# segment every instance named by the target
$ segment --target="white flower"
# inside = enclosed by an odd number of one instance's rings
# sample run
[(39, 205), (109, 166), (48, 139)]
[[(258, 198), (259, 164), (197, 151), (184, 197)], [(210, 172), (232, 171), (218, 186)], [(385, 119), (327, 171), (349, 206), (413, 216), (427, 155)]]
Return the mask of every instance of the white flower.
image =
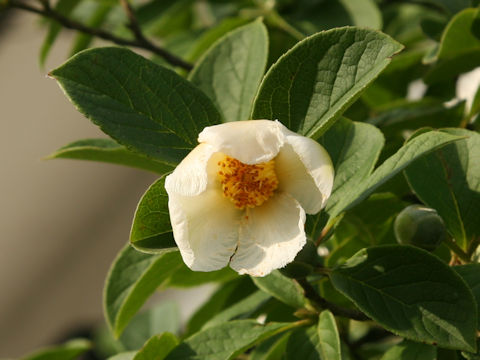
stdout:
[(305, 213), (315, 214), (325, 206), (333, 185), (333, 167), (329, 156), (323, 147), (313, 140), (299, 135), (289, 130), (278, 121), (262, 120), (253, 120), (226, 123), (205, 128), (198, 136), (199, 143), (166, 179), (165, 185), (169, 198), (169, 208), (174, 237), (184, 261), (194, 271), (211, 271), (220, 269), (228, 265), (241, 274), (263, 276), (291, 262), (306, 243), (306, 236), (304, 228)]

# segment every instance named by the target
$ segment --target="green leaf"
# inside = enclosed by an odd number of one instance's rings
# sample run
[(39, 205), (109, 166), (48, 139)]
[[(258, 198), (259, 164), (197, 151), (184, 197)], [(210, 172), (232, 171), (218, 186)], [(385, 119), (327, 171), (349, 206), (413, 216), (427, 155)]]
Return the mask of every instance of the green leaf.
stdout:
[(295, 323), (268, 323), (263, 325), (253, 320), (236, 320), (206, 329), (195, 334), (186, 339), (166, 357), (167, 360), (198, 360), (202, 359), (209, 360), (225, 360), (232, 359), (255, 344), (269, 337), (295, 327), (299, 325)]
[(385, 353), (381, 360), (437, 360), (437, 352), (436, 348), (430, 345), (405, 340), (399, 344), (392, 347)]
[(239, 301), (211, 318), (202, 328), (202, 330), (228, 321), (246, 317), (255, 311), (269, 299), (270, 295), (262, 291), (257, 291), (252, 294)]
[(252, 283), (249, 277), (240, 277), (221, 286), (212, 295), (191, 317), (186, 326), (187, 330), (186, 334), (189, 335), (195, 333), (200, 330), (207, 321), (209, 321), (212, 316), (233, 305), (245, 297), (252, 293), (257, 289)]
[(336, 360), (341, 360), (341, 347), (339, 335), (335, 319), (332, 313), (328, 310), (325, 310), (320, 313), (318, 327), (317, 331), (318, 331), (320, 349), (323, 359)]
[[(49, 27), (47, 35), (41, 47), (39, 59), (40, 65), (43, 66), (48, 55), (55, 41), (62, 29), (62, 25), (52, 19), (49, 23)], [(54, 10), (60, 14), (67, 17), (81, 2), (77, 0), (59, 0), (55, 5)]]
[(142, 348), (137, 353), (132, 360), (162, 360), (177, 346), (179, 342), (176, 336), (170, 333), (166, 332), (162, 334), (154, 336), (148, 340)]
[(191, 149), (196, 146), (198, 133), (206, 126), (220, 123), (220, 115), (208, 97), (190, 83), (172, 71), (162, 67), (126, 49), (113, 47), (86, 50), (74, 56), (64, 64), (50, 73), (59, 83), (68, 97), (79, 110), (119, 143), (131, 149), (170, 164), (175, 164), (182, 160)]
[(406, 338), (447, 348), (471, 351), (475, 351), (476, 345), (477, 309), (472, 293), (458, 274), (434, 255), (414, 247), (398, 245), (388, 245), (363, 249), (343, 265), (333, 270), (330, 277), (334, 286), (351, 300), (366, 314), (388, 330)]
[(321, 351), (317, 328), (315, 326), (311, 326), (307, 328), (302, 328), (298, 329), (291, 334), (288, 339), (286, 348), (285, 355), (286, 360), (308, 359), (309, 360), (329, 360), (331, 359), (321, 357)]
[(89, 341), (82, 339), (75, 339), (67, 342), (62, 345), (47, 348), (36, 351), (33, 353), (22, 358), (22, 360), (72, 360), (77, 359), (78, 356), (87, 351), (91, 348), (91, 344)]
[(212, 282), (226, 282), (238, 278), (239, 274), (229, 267), (226, 267), (220, 270), (205, 272), (193, 271), (184, 264), (178, 268), (174, 274), (170, 277), (166, 286), (171, 287), (193, 287)]
[(480, 183), (479, 179), (480, 169), (480, 134), (464, 129), (449, 129), (445, 131), (449, 134), (466, 138), (449, 145), (417, 161), (407, 168), (405, 172), (408, 182), (419, 198), (428, 206), (435, 209), (443, 219), (448, 230), (456, 240), (460, 246), (465, 247), (474, 238), (480, 235), (480, 222), (478, 218), (480, 211)]
[(476, 32), (479, 19), (479, 14), (478, 9), (469, 8), (462, 11), (453, 17), (443, 32), (439, 48), (430, 61), (438, 60), (435, 66), (425, 75), (424, 79), (427, 84), (431, 84), (442, 81), (473, 69), (478, 66), (480, 55), (480, 40)]
[(367, 27), (371, 29), (380, 30), (382, 27), (382, 15), (375, 1), (371, 0), (340, 0), (352, 20), (353, 25), (360, 27)]
[(330, 213), (330, 209), (332, 209), (350, 192), (357, 188), (362, 181), (369, 176), (372, 171), (382, 149), (384, 142), (384, 138), (381, 132), (374, 126), (364, 123), (354, 122), (343, 119), (329, 129), (319, 141), (326, 149), (331, 156), (335, 171), (334, 185), (331, 196), (328, 201), (326, 211)]
[(277, 270), (264, 277), (252, 277), (253, 282), (258, 288), (282, 302), (295, 308), (295, 309), (304, 307), (306, 305), (307, 301), (302, 292), (300, 286), (290, 279), (284, 276)]
[(450, 14), (454, 14), (470, 6), (471, 4), (470, 0), (424, 0), (423, 2), (432, 4), (437, 6), (450, 13)]
[(189, 80), (208, 95), (220, 111), (224, 121), (231, 121), (248, 120), (251, 111), (253, 99), (264, 73), (267, 60), (268, 38), (266, 29), (261, 21), (254, 21), (253, 23), (243, 26), (227, 34), (218, 41), (198, 60), (197, 64), (189, 76)]
[(164, 185), (166, 178), (162, 177), (151, 185), (141, 199), (138, 205), (135, 213), (130, 235), (130, 243), (137, 249), (143, 252), (152, 253), (162, 253), (177, 250), (176, 244), (174, 240), (168, 210), (168, 197)]
[(253, 350), (250, 354), (249, 360), (282, 360), (285, 352), (288, 338), (290, 334), (289, 333), (285, 334), (280, 334), (272, 337), (264, 341), (253, 349)]
[(163, 301), (145, 311), (141, 311), (134, 316), (125, 328), (118, 340), (123, 346), (124, 350), (137, 350), (142, 347), (144, 343), (153, 336), (165, 332), (177, 333), (180, 329), (181, 325), (181, 321), (180, 310), (178, 304), (172, 301)]
[(341, 200), (333, 206), (327, 204), (329, 216), (333, 218), (348, 208), (352, 207), (368, 197), (378, 188), (408, 166), (414, 161), (423, 156), (447, 144), (460, 139), (460, 137), (439, 131), (428, 131), (410, 140), (393, 155), (385, 161), (369, 176), (356, 187), (345, 193)]
[(479, 309), (480, 301), (480, 264), (476, 263), (472, 264), (468, 264), (452, 267), (462, 278), (465, 282), (470, 288), (473, 294), (477, 304), (477, 316), (478, 314), (477, 323), (477, 328), (480, 329), (480, 307)]
[(187, 57), (188, 61), (194, 62), (208, 49), (219, 39), (226, 34), (231, 31), (240, 26), (244, 25), (250, 21), (248, 19), (237, 17), (239, 18), (227, 18), (217, 25), (213, 27), (201, 35), (202, 36), (198, 39)]
[(137, 352), (135, 351), (131, 351), (129, 352), (123, 352), (110, 357), (106, 360), (133, 360)]
[(63, 158), (68, 159), (73, 159), (97, 161), (123, 165), (163, 174), (173, 171), (173, 166), (131, 151), (121, 145), (110, 139), (84, 139), (69, 144), (62, 147), (47, 157), (47, 159)]
[(276, 62), (265, 75), (254, 103), (252, 119), (278, 119), (290, 129), (303, 135), (316, 138), (322, 135), (342, 113), (380, 73), (388, 65), (391, 57), (402, 49), (402, 45), (380, 32), (350, 27), (345, 27), (319, 33), (302, 40)]
[[(111, 3), (107, 2), (96, 1), (94, 2), (86, 3), (91, 6), (88, 10), (88, 14), (82, 16), (83, 19), (88, 18), (85, 22), (86, 25), (92, 28), (99, 28), (106, 19), (113, 7)], [(74, 42), (70, 51), (70, 56), (72, 56), (78, 52), (85, 49), (89, 47), (92, 42), (94, 38), (93, 35), (85, 33), (78, 33), (75, 38)]]
[(112, 265), (106, 280), (104, 295), (104, 311), (107, 322), (115, 336), (118, 337), (135, 314), (149, 297), (176, 269), (182, 262), (181, 258), (178, 252), (172, 252), (159, 255), (150, 255), (139, 252), (127, 245), (119, 254)]

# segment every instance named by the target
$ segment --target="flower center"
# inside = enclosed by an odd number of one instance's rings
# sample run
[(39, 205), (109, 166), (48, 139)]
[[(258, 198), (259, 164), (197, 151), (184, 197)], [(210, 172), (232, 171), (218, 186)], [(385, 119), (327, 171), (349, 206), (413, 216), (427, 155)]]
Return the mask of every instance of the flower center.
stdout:
[(278, 186), (278, 180), (275, 171), (274, 159), (264, 163), (252, 165), (247, 165), (232, 157), (226, 156), (222, 160), (217, 163), (219, 167), (218, 176), (222, 186), (224, 196), (228, 198), (234, 203), (237, 208), (242, 209), (246, 207), (251, 208), (262, 205), (267, 200), (271, 197)]

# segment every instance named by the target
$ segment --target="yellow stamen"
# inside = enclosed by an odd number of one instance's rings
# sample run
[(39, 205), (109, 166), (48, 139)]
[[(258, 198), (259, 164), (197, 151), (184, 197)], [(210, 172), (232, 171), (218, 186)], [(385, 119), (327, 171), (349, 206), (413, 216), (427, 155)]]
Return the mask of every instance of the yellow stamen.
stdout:
[(247, 165), (232, 157), (226, 156), (217, 163), (218, 167), (218, 177), (221, 183), (224, 196), (230, 199), (238, 209), (244, 209), (245, 207), (252, 208), (261, 205), (273, 195), (278, 186), (278, 180), (275, 171), (274, 159), (264, 163), (252, 165)]

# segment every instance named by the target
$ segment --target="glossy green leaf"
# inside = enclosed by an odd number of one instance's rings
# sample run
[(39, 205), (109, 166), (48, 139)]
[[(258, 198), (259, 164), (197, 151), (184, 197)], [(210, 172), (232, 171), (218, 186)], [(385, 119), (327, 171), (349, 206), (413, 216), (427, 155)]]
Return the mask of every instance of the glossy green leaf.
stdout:
[(292, 323), (268, 323), (263, 325), (253, 320), (237, 320), (206, 329), (191, 336), (186, 339), (166, 357), (167, 360), (198, 360), (202, 359), (209, 360), (225, 360), (232, 359), (239, 354), (259, 342), (269, 337), (295, 327), (299, 325)]
[(468, 264), (452, 267), (462, 278), (470, 288), (473, 294), (477, 304), (478, 317), (477, 322), (477, 328), (480, 328), (480, 267), (480, 263), (474, 263), (472, 264)]
[(47, 159), (52, 159), (59, 158), (85, 160), (104, 162), (128, 166), (154, 172), (162, 175), (167, 173), (173, 171), (174, 167), (170, 165), (129, 150), (123, 146), (110, 139), (87, 139), (74, 142), (62, 147), (47, 157)]
[(439, 48), (430, 61), (437, 61), (433, 67), (425, 76), (424, 80), (429, 84), (443, 81), (446, 79), (468, 71), (478, 66), (480, 55), (480, 40), (477, 33), (475, 33), (476, 25), (479, 20), (479, 14), (478, 9), (469, 8), (460, 12), (453, 17), (443, 32)]
[(307, 301), (303, 294), (301, 287), (292, 280), (286, 277), (276, 270), (264, 277), (252, 277), (253, 281), (258, 288), (282, 302), (295, 308), (295, 309), (304, 307)]
[(466, 247), (468, 243), (480, 234), (480, 222), (478, 218), (480, 211), (480, 183), (479, 179), (480, 169), (480, 133), (463, 129), (449, 129), (445, 132), (466, 138), (447, 146), (413, 163), (405, 172), (408, 182), (419, 198), (428, 206), (435, 209), (443, 219), (448, 230), (461, 247)]
[(205, 329), (228, 321), (247, 317), (256, 310), (267, 301), (271, 296), (262, 291), (256, 291), (248, 296), (229, 307), (224, 310), (211, 318), (201, 329)]
[(91, 344), (89, 341), (82, 339), (75, 339), (67, 342), (62, 345), (54, 346), (36, 351), (33, 353), (21, 358), (21, 360), (72, 360), (76, 359), (83, 353), (87, 351), (91, 348)]
[(130, 243), (138, 250), (149, 253), (162, 253), (177, 250), (176, 244), (174, 240), (168, 210), (168, 196), (164, 186), (165, 178), (162, 177), (151, 185), (141, 199), (138, 205), (135, 213), (130, 235)]
[(460, 276), (447, 265), (430, 253), (410, 246), (394, 245), (364, 248), (343, 265), (333, 270), (330, 277), (334, 286), (351, 300), (366, 314), (388, 330), (408, 339), (437, 345), (441, 347), (471, 351), (476, 351), (477, 308), (472, 293)]
[(119, 336), (132, 318), (148, 298), (175, 270), (182, 262), (179, 252), (173, 252), (167, 253), (160, 255), (152, 255), (139, 252), (127, 245), (119, 254), (113, 263), (106, 280), (104, 295), (104, 311), (107, 322), (115, 336)]
[(263, 76), (267, 60), (268, 38), (266, 29), (262, 22), (257, 20), (250, 24), (241, 27), (227, 34), (217, 42), (198, 60), (197, 64), (189, 76), (189, 80), (209, 96), (220, 111), (224, 121), (231, 121), (248, 120), (252, 107), (252, 103), (258, 87)]
[[(40, 65), (43, 66), (50, 51), (55, 41), (60, 33), (62, 29), (62, 25), (57, 22), (53, 20), (49, 20), (49, 27), (47, 35), (41, 47), (39, 58)], [(67, 17), (81, 2), (77, 0), (59, 0), (55, 5), (54, 10), (60, 14)]]
[(165, 359), (168, 354), (178, 345), (179, 341), (176, 336), (170, 333), (166, 332), (159, 335), (154, 336), (148, 340), (145, 344), (137, 353), (132, 360), (161, 360)]
[(317, 329), (319, 338), (320, 351), (323, 359), (340, 360), (342, 359), (341, 352), (341, 347), (339, 335), (335, 318), (329, 310), (325, 310), (320, 313), (318, 327)]
[(80, 111), (120, 144), (166, 163), (175, 164), (182, 160), (191, 149), (197, 145), (197, 135), (206, 126), (220, 123), (220, 115), (208, 97), (190, 83), (172, 71), (158, 65), (124, 48), (111, 48), (91, 49), (81, 52), (50, 73), (60, 84), (67, 96)]
[(388, 350), (380, 360), (437, 360), (437, 349), (433, 346), (416, 342), (405, 340), (399, 344), (394, 346)]
[(460, 139), (460, 137), (439, 131), (429, 131), (415, 137), (409, 141), (394, 154), (378, 167), (357, 187), (349, 189), (350, 191), (346, 192), (340, 201), (328, 209), (329, 215), (333, 218), (346, 209), (352, 207), (368, 197), (378, 188), (412, 163), (419, 158), (435, 150), (452, 142)]
[(402, 45), (380, 32), (350, 27), (346, 27), (318, 33), (301, 41), (277, 61), (269, 70), (263, 80), (258, 94), (255, 100), (252, 119), (277, 119), (294, 131), (306, 136), (317, 138), (325, 132), (349, 105), (355, 101), (368, 84), (372, 82), (389, 63), (391, 57), (402, 49)]

